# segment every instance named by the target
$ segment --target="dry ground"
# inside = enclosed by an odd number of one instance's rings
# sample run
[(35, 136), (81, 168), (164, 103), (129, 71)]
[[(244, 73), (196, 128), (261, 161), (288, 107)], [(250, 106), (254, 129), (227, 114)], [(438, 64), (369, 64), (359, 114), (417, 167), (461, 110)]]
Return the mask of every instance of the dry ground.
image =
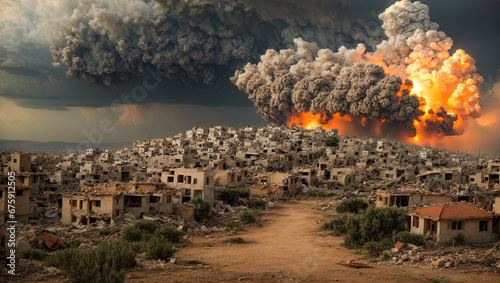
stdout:
[[(316, 204), (316, 200), (302, 200), (278, 204), (274, 209), (262, 212), (259, 217), (264, 223), (262, 227), (250, 226), (236, 235), (244, 239), (246, 243), (226, 245), (221, 242), (228, 237), (192, 237), (188, 239), (187, 247), (179, 249), (175, 256), (177, 260), (177, 264), (170, 264), (147, 271), (143, 268), (129, 272), (127, 282), (231, 282), (235, 281), (252, 282), (400, 282), (428, 282), (433, 279), (443, 282), (500, 282), (500, 274), (467, 272), (454, 268), (438, 270), (430, 270), (406, 266), (390, 266), (378, 265), (346, 248), (341, 246), (342, 238), (329, 235), (325, 232), (319, 232), (319, 221), (324, 220), (324, 212), (310, 208)], [(366, 263), (374, 268), (362, 269), (354, 269), (337, 264), (348, 259)], [(202, 262), (202, 265), (191, 265), (186, 263), (194, 260)]]

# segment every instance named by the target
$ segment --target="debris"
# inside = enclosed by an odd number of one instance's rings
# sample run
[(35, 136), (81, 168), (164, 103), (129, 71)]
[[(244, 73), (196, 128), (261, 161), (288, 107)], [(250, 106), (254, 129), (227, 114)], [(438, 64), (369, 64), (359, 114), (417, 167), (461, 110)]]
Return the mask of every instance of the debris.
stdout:
[(45, 244), (49, 249), (54, 250), (58, 249), (60, 246), (59, 242), (59, 238), (58, 236), (51, 233), (46, 232), (41, 236)]
[(405, 245), (405, 244), (399, 241), (398, 242), (394, 244), (394, 248), (398, 251), (399, 251), (406, 246)]
[(340, 262), (339, 264), (342, 265), (353, 268), (372, 268), (372, 267), (364, 263), (353, 262), (355, 261), (353, 260), (349, 260), (351, 261), (347, 261), (347, 263)]

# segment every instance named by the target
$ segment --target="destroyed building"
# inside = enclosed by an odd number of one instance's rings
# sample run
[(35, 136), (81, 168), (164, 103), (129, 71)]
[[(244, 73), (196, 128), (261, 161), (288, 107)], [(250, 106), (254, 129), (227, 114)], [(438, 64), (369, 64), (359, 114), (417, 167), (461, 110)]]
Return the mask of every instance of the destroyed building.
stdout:
[(165, 184), (161, 183), (118, 183), (114, 182), (90, 187), (82, 189), (82, 193), (67, 193), (63, 195), (62, 202), (62, 212), (61, 223), (68, 225), (77, 221), (79, 224), (88, 225), (102, 219), (109, 220), (122, 217), (126, 214), (130, 214), (139, 219), (142, 215), (166, 214), (171, 214), (173, 207), (173, 190), (167, 188)]

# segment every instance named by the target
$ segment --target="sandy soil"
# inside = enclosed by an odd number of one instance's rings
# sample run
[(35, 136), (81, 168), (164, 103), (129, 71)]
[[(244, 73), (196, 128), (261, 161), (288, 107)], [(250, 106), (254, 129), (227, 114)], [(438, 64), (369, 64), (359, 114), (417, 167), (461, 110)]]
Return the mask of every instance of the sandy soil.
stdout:
[[(317, 202), (314, 200), (302, 200), (278, 204), (274, 209), (262, 212), (259, 217), (263, 223), (263, 227), (249, 226), (236, 234), (245, 240), (245, 244), (223, 244), (221, 241), (229, 237), (192, 237), (188, 239), (187, 247), (179, 249), (175, 256), (177, 260), (176, 264), (167, 264), (163, 267), (147, 271), (143, 268), (129, 272), (127, 282), (230, 282), (234, 281), (255, 282), (399, 282), (427, 282), (431, 279), (453, 282), (500, 282), (500, 275), (496, 274), (465, 271), (455, 268), (430, 270), (407, 266), (391, 266), (377, 265), (352, 251), (341, 246), (342, 238), (329, 235), (328, 233), (319, 231), (320, 222), (325, 219), (325, 213), (311, 208)], [(337, 263), (352, 260), (369, 264), (373, 268), (353, 269)], [(186, 263), (195, 260), (204, 264), (192, 265)]]

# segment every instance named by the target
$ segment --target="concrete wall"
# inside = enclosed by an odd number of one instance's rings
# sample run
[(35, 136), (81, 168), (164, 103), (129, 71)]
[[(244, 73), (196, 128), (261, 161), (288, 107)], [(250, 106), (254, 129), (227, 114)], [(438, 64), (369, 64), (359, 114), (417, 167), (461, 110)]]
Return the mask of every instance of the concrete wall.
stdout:
[(493, 212), (497, 214), (500, 214), (500, 197), (499, 197), (495, 198), (495, 199), (493, 207)]
[[(29, 216), (30, 210), (30, 204), (29, 199), (30, 189), (21, 189), (16, 186), (15, 209), (15, 220), (21, 223), (28, 223)], [(1, 195), (2, 193), (2, 198), (0, 198), (0, 223), (5, 223), (5, 218), (9, 216), (8, 207), (9, 203), (8, 202), (8, 188), (0, 189)], [(17, 191), (22, 192), (22, 195), (17, 195)], [(7, 221), (12, 219), (8, 218)]]
[(466, 243), (485, 243), (498, 241), (499, 235), (492, 232), (492, 219), (484, 219), (484, 221), (488, 221), (487, 231), (479, 232), (479, 224), (480, 220), (466, 220), (462, 221), (462, 230), (448, 230), (448, 224), (451, 221), (439, 221), (437, 224), (437, 243), (445, 243), (449, 241), (451, 237), (455, 236), (456, 234), (461, 233), (464, 235)]

